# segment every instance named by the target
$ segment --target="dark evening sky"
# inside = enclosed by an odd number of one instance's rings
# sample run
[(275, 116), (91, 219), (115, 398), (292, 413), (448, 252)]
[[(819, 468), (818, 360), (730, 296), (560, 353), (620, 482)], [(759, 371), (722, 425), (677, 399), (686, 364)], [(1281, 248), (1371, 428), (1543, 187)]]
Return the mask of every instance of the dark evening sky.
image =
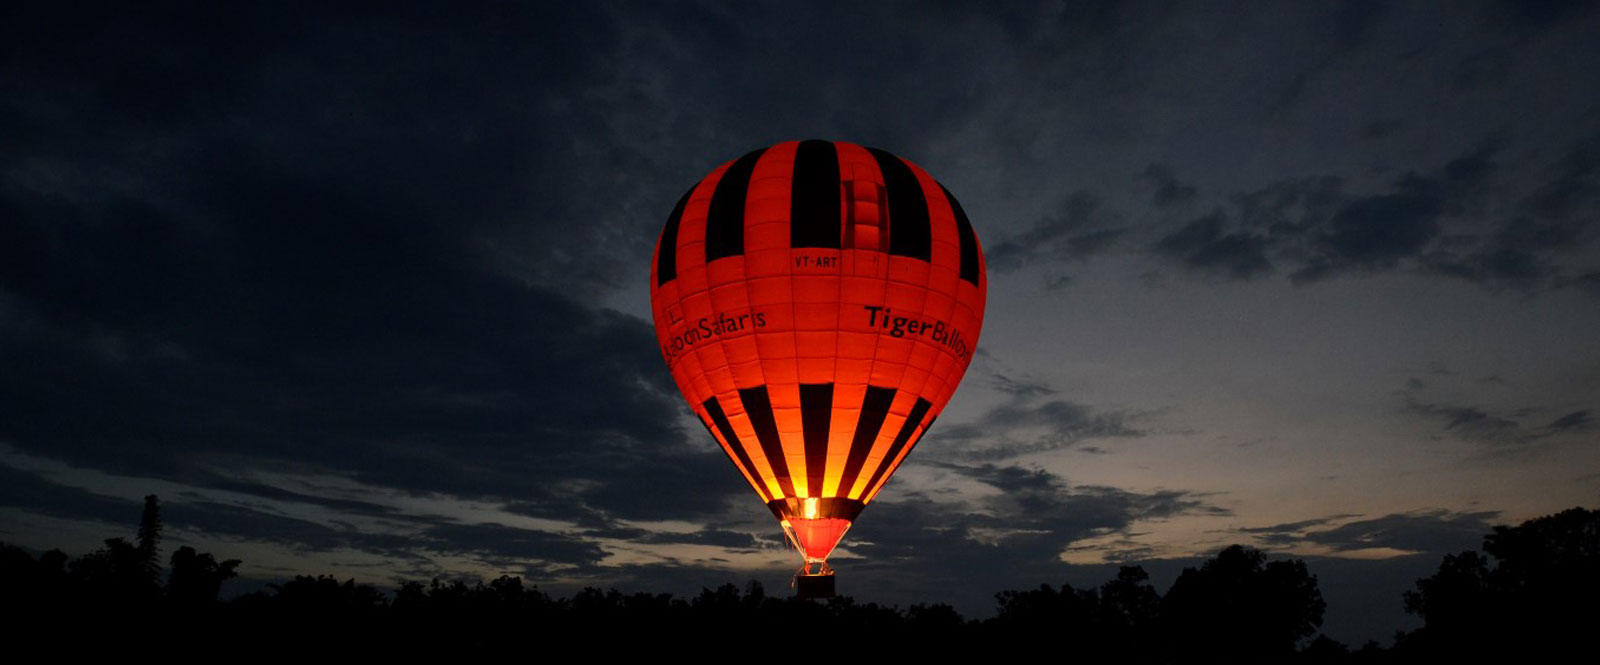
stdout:
[(1447, 553), (1475, 547), (1488, 528), (1597, 501), (1600, 466), (1600, 20), (1595, 3), (1386, 3), (1008, 4), (1005, 12), (946, 3), (516, 3), (375, 13), (278, 2), (139, 6), (22, 2), (0, 10), (0, 542), (81, 553), (133, 529), (144, 494), (162, 497), (169, 542), (242, 559), (255, 581), (326, 572), (363, 581), (517, 574), (558, 592), (588, 585), (681, 593), (752, 577), (780, 589), (798, 562), (769, 514), (683, 405), (653, 339), (646, 282), (652, 245), (681, 192), (720, 163), (778, 141), (817, 137), (881, 147), (922, 165), (960, 198), (989, 256), (990, 301), (978, 357), (948, 409), (834, 555), (842, 593), (886, 603), (949, 601), (970, 616), (986, 616), (999, 589), (1108, 580), (1118, 563), (1141, 562), (1162, 589), (1181, 568), (1236, 542), (1307, 560), (1329, 603), (1326, 633), (1353, 643), (1411, 626), (1399, 594)]

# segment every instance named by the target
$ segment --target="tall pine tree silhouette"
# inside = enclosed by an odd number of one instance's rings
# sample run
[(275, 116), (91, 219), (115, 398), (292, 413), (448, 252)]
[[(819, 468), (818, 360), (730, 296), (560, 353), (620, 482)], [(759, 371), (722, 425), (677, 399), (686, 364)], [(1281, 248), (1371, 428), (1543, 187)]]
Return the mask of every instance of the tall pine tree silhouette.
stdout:
[(144, 500), (144, 505), (137, 534), (139, 563), (139, 573), (149, 584), (158, 585), (160, 577), (160, 545), (162, 525), (161, 523), (159, 502), (156, 495), (147, 495)]

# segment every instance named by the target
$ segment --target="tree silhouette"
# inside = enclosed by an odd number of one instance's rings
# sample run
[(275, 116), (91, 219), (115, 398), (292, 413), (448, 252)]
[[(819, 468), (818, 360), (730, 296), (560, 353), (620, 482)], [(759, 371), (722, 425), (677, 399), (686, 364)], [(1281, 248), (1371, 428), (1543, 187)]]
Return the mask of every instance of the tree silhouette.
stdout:
[(103, 547), (70, 562), (68, 568), (71, 576), (86, 594), (102, 605), (119, 605), (148, 604), (158, 597), (160, 590), (154, 579), (149, 576), (144, 554), (126, 539), (118, 537), (105, 540)]
[(1321, 623), (1325, 605), (1315, 580), (1301, 560), (1267, 562), (1264, 552), (1234, 544), (1197, 569), (1185, 568), (1161, 602), (1161, 627), (1176, 660), (1187, 662), (1280, 662), (1294, 653), (1297, 642), (1313, 634)]
[(1497, 526), (1484, 540), (1483, 549), (1487, 556), (1471, 551), (1445, 556), (1434, 576), (1418, 580), (1415, 589), (1404, 594), (1406, 611), (1422, 616), (1424, 627), (1404, 637), (1399, 646), (1407, 652), (1431, 658), (1512, 658), (1549, 657), (1579, 647), (1581, 638), (1600, 620), (1595, 598), (1600, 597), (1600, 511), (1576, 508), (1528, 521), (1515, 527)]
[(144, 499), (144, 504), (136, 537), (137, 541), (137, 551), (140, 557), (140, 572), (153, 585), (158, 583), (160, 572), (160, 545), (162, 526), (160, 515), (159, 501), (156, 495), (147, 495)]
[(1102, 639), (1115, 646), (1114, 650), (1124, 654), (1135, 663), (1154, 659), (1161, 600), (1161, 596), (1149, 583), (1149, 575), (1141, 566), (1122, 566), (1116, 577), (1099, 588)]
[(169, 562), (171, 568), (166, 589), (167, 599), (178, 607), (190, 609), (208, 607), (216, 602), (222, 582), (236, 576), (236, 569), (242, 562), (236, 558), (218, 563), (210, 553), (200, 553), (188, 546), (183, 546), (174, 552)]
[(1483, 551), (1446, 555), (1437, 571), (1403, 596), (1406, 608), (1424, 619), (1424, 627), (1402, 637), (1391, 651), (1369, 642), (1357, 651), (1324, 636), (1295, 649), (1319, 627), (1325, 607), (1315, 578), (1300, 560), (1267, 561), (1265, 553), (1235, 544), (1196, 568), (1186, 568), (1164, 596), (1149, 584), (1149, 575), (1140, 567), (1122, 567), (1114, 579), (1084, 590), (1067, 585), (997, 593), (997, 615), (986, 621), (966, 621), (949, 605), (914, 605), (904, 610), (838, 596), (822, 602), (768, 594), (758, 582), (707, 588), (688, 598), (587, 588), (566, 599), (553, 598), (511, 576), (471, 583), (461, 580), (402, 583), (392, 599), (375, 587), (329, 576), (302, 576), (226, 602), (218, 602), (220, 584), (236, 575), (239, 560), (220, 561), (187, 545), (172, 553), (165, 589), (149, 576), (148, 552), (159, 550), (160, 506), (152, 495), (142, 516), (137, 544), (118, 537), (76, 560), (55, 549), (37, 558), (0, 542), (0, 608), (26, 619), (6, 625), (19, 635), (89, 635), (104, 644), (150, 643), (162, 634), (180, 635), (185, 648), (227, 649), (250, 643), (253, 652), (442, 659), (524, 657), (530, 641), (591, 645), (586, 657), (659, 654), (666, 644), (715, 645), (716, 653), (754, 654), (794, 646), (797, 636), (825, 636), (830, 649), (861, 659), (953, 659), (1019, 644), (1054, 643), (1063, 657), (1123, 663), (1254, 663), (1541, 662), (1587, 647), (1582, 641), (1600, 617), (1593, 600), (1600, 592), (1600, 513), (1580, 508), (1495, 530), (1484, 539)]
[(986, 625), (994, 640), (1011, 641), (1045, 635), (1072, 644), (1075, 653), (1092, 660), (1114, 659), (1120, 662), (1157, 662), (1159, 655), (1154, 638), (1161, 596), (1148, 583), (1148, 574), (1140, 567), (1121, 567), (1116, 578), (1095, 589), (1076, 589), (1064, 583), (1059, 590), (1046, 585), (1027, 591), (1005, 591), (997, 594), (997, 615)]

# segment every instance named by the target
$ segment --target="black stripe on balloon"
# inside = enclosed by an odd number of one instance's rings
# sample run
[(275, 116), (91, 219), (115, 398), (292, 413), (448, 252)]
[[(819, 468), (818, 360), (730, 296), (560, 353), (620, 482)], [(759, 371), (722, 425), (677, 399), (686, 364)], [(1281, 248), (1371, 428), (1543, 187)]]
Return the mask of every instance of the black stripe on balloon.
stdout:
[(978, 248), (975, 233), (966, 214), (957, 200), (949, 191), (941, 185), (942, 190), (953, 211), (957, 224), (960, 253), (960, 279), (971, 282), (974, 286), (978, 286), (979, 270)]
[(757, 387), (739, 390), (739, 395), (758, 440), (782, 492), (787, 497), (796, 496), (766, 386)]
[(706, 259), (708, 263), (716, 259), (744, 254), (744, 227), (747, 195), (753, 169), (765, 149), (760, 149), (749, 153), (737, 160), (725, 170), (714, 191), (707, 217), (706, 230)]
[(703, 402), (702, 406), (714, 423), (728, 449), (732, 451), (738, 463), (754, 481), (759, 495), (766, 501), (774, 499), (769, 493), (753, 461), (744, 449), (724, 411), (714, 396)]
[(884, 178), (888, 204), (890, 254), (915, 258), (927, 261), (931, 256), (931, 230), (927, 203), (920, 183), (909, 167), (900, 158), (878, 149), (868, 148), (875, 159)]
[(676, 278), (677, 241), (682, 216), (690, 195), (694, 190), (692, 186), (678, 201), (668, 219), (660, 240), (657, 260), (658, 276), (658, 287)]
[(827, 457), (831, 419), (834, 383), (819, 384), (800, 384), (802, 426), (805, 452), (808, 495), (812, 497), (822, 497)]
[(911, 411), (886, 454), (871, 478), (864, 487), (862, 495), (863, 499), (871, 495), (875, 488), (884, 480), (885, 476), (920, 425), (923, 418), (931, 407), (931, 403), (924, 399), (918, 398)]
[(791, 200), (791, 246), (797, 248), (837, 248), (841, 247), (840, 171), (836, 147), (830, 141), (808, 140), (800, 143), (796, 153)]
[(869, 386), (864, 399), (838, 491), (839, 496), (848, 497), (873, 446), (895, 396), (895, 389)]

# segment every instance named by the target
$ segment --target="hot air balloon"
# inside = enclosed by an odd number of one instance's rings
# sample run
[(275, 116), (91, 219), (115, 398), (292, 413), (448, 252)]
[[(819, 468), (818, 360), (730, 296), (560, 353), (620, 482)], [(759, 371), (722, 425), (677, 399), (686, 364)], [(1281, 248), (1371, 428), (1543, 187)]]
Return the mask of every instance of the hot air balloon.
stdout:
[(866, 505), (871, 502), (948, 402), (973, 357), (983, 319), (987, 282), (983, 256), (972, 226), (956, 198), (920, 167), (884, 151), (842, 142), (806, 140), (758, 149), (715, 169), (686, 192), (671, 211), (655, 251), (650, 284), (653, 318), (662, 354), (691, 409), (772, 512), (804, 561), (794, 580), (801, 596), (832, 596), (834, 574), (826, 559)]

